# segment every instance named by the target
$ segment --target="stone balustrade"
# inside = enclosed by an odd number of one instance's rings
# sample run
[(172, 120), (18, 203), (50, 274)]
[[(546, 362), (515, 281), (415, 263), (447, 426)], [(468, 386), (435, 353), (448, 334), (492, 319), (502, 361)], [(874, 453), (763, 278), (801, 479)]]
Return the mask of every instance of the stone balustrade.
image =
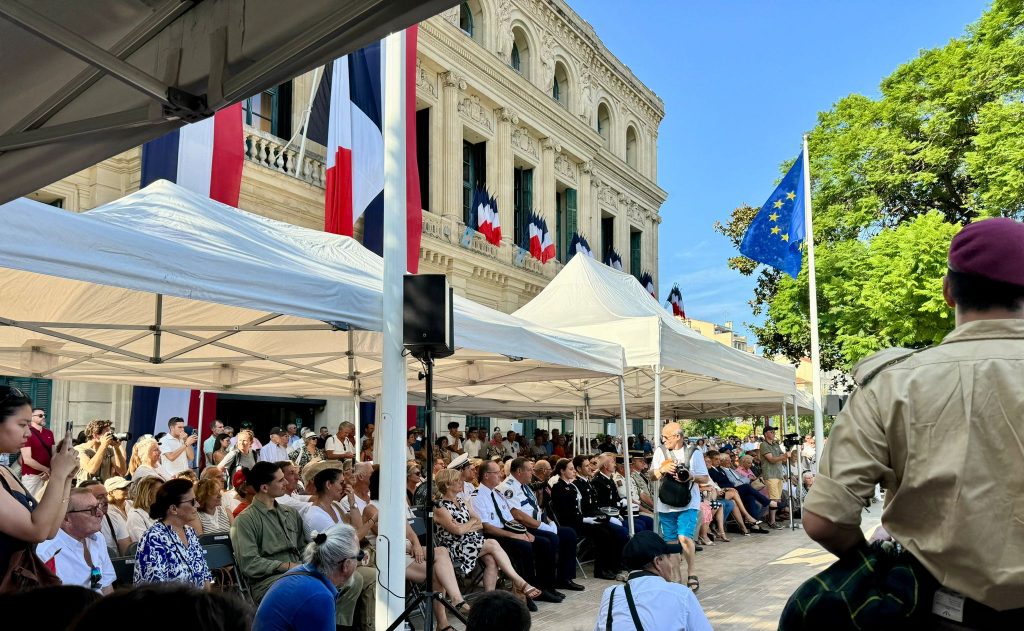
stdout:
[(304, 155), (302, 173), (298, 173), (298, 160), (299, 148), (297, 144), (286, 146), (282, 139), (247, 125), (243, 128), (245, 159), (268, 168), (301, 180), (321, 188), (326, 187), (326, 165), (324, 157), (308, 147)]

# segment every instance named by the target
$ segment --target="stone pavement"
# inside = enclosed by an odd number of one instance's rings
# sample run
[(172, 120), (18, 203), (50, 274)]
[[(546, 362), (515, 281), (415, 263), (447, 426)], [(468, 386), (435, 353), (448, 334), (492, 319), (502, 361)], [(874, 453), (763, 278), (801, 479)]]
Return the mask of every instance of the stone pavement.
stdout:
[[(765, 535), (730, 535), (730, 542), (705, 547), (697, 556), (697, 573), (701, 582), (698, 598), (715, 630), (719, 631), (774, 630), (788, 597), (801, 583), (833, 562), (836, 558), (806, 536), (797, 523), (797, 530), (784, 529)], [(593, 631), (603, 591), (614, 583), (602, 580), (578, 578), (588, 589), (583, 592), (570, 592), (562, 604), (538, 603), (538, 611), (533, 614), (533, 630)], [(864, 531), (869, 535), (880, 522), (881, 505), (873, 505), (871, 511), (864, 514)], [(593, 568), (592, 564), (585, 564), (584, 569), (590, 577)], [(422, 620), (416, 619), (416, 629), (421, 628)], [(461, 631), (464, 627), (456, 623), (454, 627)]]

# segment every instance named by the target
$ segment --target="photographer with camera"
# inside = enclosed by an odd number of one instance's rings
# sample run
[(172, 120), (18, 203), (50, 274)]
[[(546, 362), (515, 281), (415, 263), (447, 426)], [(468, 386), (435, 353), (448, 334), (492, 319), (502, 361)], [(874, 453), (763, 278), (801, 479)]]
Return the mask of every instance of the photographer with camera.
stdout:
[(194, 457), (193, 445), (197, 444), (198, 436), (191, 427), (186, 427), (184, 419), (180, 417), (172, 417), (168, 422), (168, 433), (160, 439), (161, 463), (164, 471), (173, 478), (176, 474), (191, 468), (191, 463)]
[[(663, 444), (655, 451), (650, 472), (660, 483), (656, 505), (663, 536), (666, 542), (681, 544), (687, 567), (686, 585), (694, 592), (698, 591), (700, 584), (695, 572), (695, 543), (701, 499), (699, 484), (709, 482), (710, 478), (701, 452), (693, 448), (687, 449), (681, 426), (673, 421), (662, 428)], [(678, 559), (672, 554), (672, 568), (678, 568)]]
[(764, 429), (764, 441), (760, 443), (759, 453), (762, 464), (762, 477), (764, 478), (770, 501), (776, 503), (776, 508), (769, 508), (767, 524), (771, 529), (782, 529), (781, 525), (776, 522), (777, 507), (782, 503), (783, 480), (787, 474), (787, 460), (796, 458), (796, 452), (790, 449), (775, 441), (777, 428), (766, 425)]
[(85, 431), (86, 441), (74, 448), (79, 457), (79, 469), (77, 483), (89, 479), (97, 479), (102, 482), (113, 476), (126, 476), (127, 466), (123, 445), (128, 434), (116, 434), (111, 432), (111, 420), (94, 420), (89, 422)]

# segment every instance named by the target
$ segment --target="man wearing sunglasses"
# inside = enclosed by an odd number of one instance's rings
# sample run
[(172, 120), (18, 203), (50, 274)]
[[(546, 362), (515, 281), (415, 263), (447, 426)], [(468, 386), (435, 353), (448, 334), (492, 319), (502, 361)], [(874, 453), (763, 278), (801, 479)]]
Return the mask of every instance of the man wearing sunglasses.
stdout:
[(41, 497), (42, 491), (49, 476), (51, 459), (53, 455), (55, 443), (55, 438), (53, 434), (46, 426), (46, 411), (40, 408), (34, 408), (31, 415), (30, 430), (30, 435), (25, 444), (21, 449), (22, 461), (22, 483), (37, 499)]
[(71, 489), (67, 512), (56, 537), (36, 545), (36, 553), (41, 560), (50, 564), (64, 585), (79, 585), (105, 595), (111, 593), (115, 575), (104, 538), (100, 532), (103, 510), (93, 493), (87, 488)]

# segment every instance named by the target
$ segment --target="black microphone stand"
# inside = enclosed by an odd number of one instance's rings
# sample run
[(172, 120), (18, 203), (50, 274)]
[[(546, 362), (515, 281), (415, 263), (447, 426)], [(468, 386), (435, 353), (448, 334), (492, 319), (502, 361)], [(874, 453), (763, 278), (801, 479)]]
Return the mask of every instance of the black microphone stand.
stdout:
[(434, 418), (433, 381), (434, 360), (429, 350), (411, 354), (424, 365), (425, 373), (421, 373), (421, 378), (425, 378), (426, 419), (424, 436), (426, 457), (425, 463), (426, 483), (426, 498), (424, 508), (425, 534), (427, 590), (416, 595), (403, 613), (388, 627), (387, 631), (394, 631), (402, 623), (408, 621), (415, 610), (424, 603), (424, 631), (432, 631), (434, 627), (434, 619), (433, 604), (435, 600), (450, 611), (455, 617), (465, 624), (467, 620), (440, 592), (434, 591), (433, 568), (434, 564), (433, 523), (433, 436)]

